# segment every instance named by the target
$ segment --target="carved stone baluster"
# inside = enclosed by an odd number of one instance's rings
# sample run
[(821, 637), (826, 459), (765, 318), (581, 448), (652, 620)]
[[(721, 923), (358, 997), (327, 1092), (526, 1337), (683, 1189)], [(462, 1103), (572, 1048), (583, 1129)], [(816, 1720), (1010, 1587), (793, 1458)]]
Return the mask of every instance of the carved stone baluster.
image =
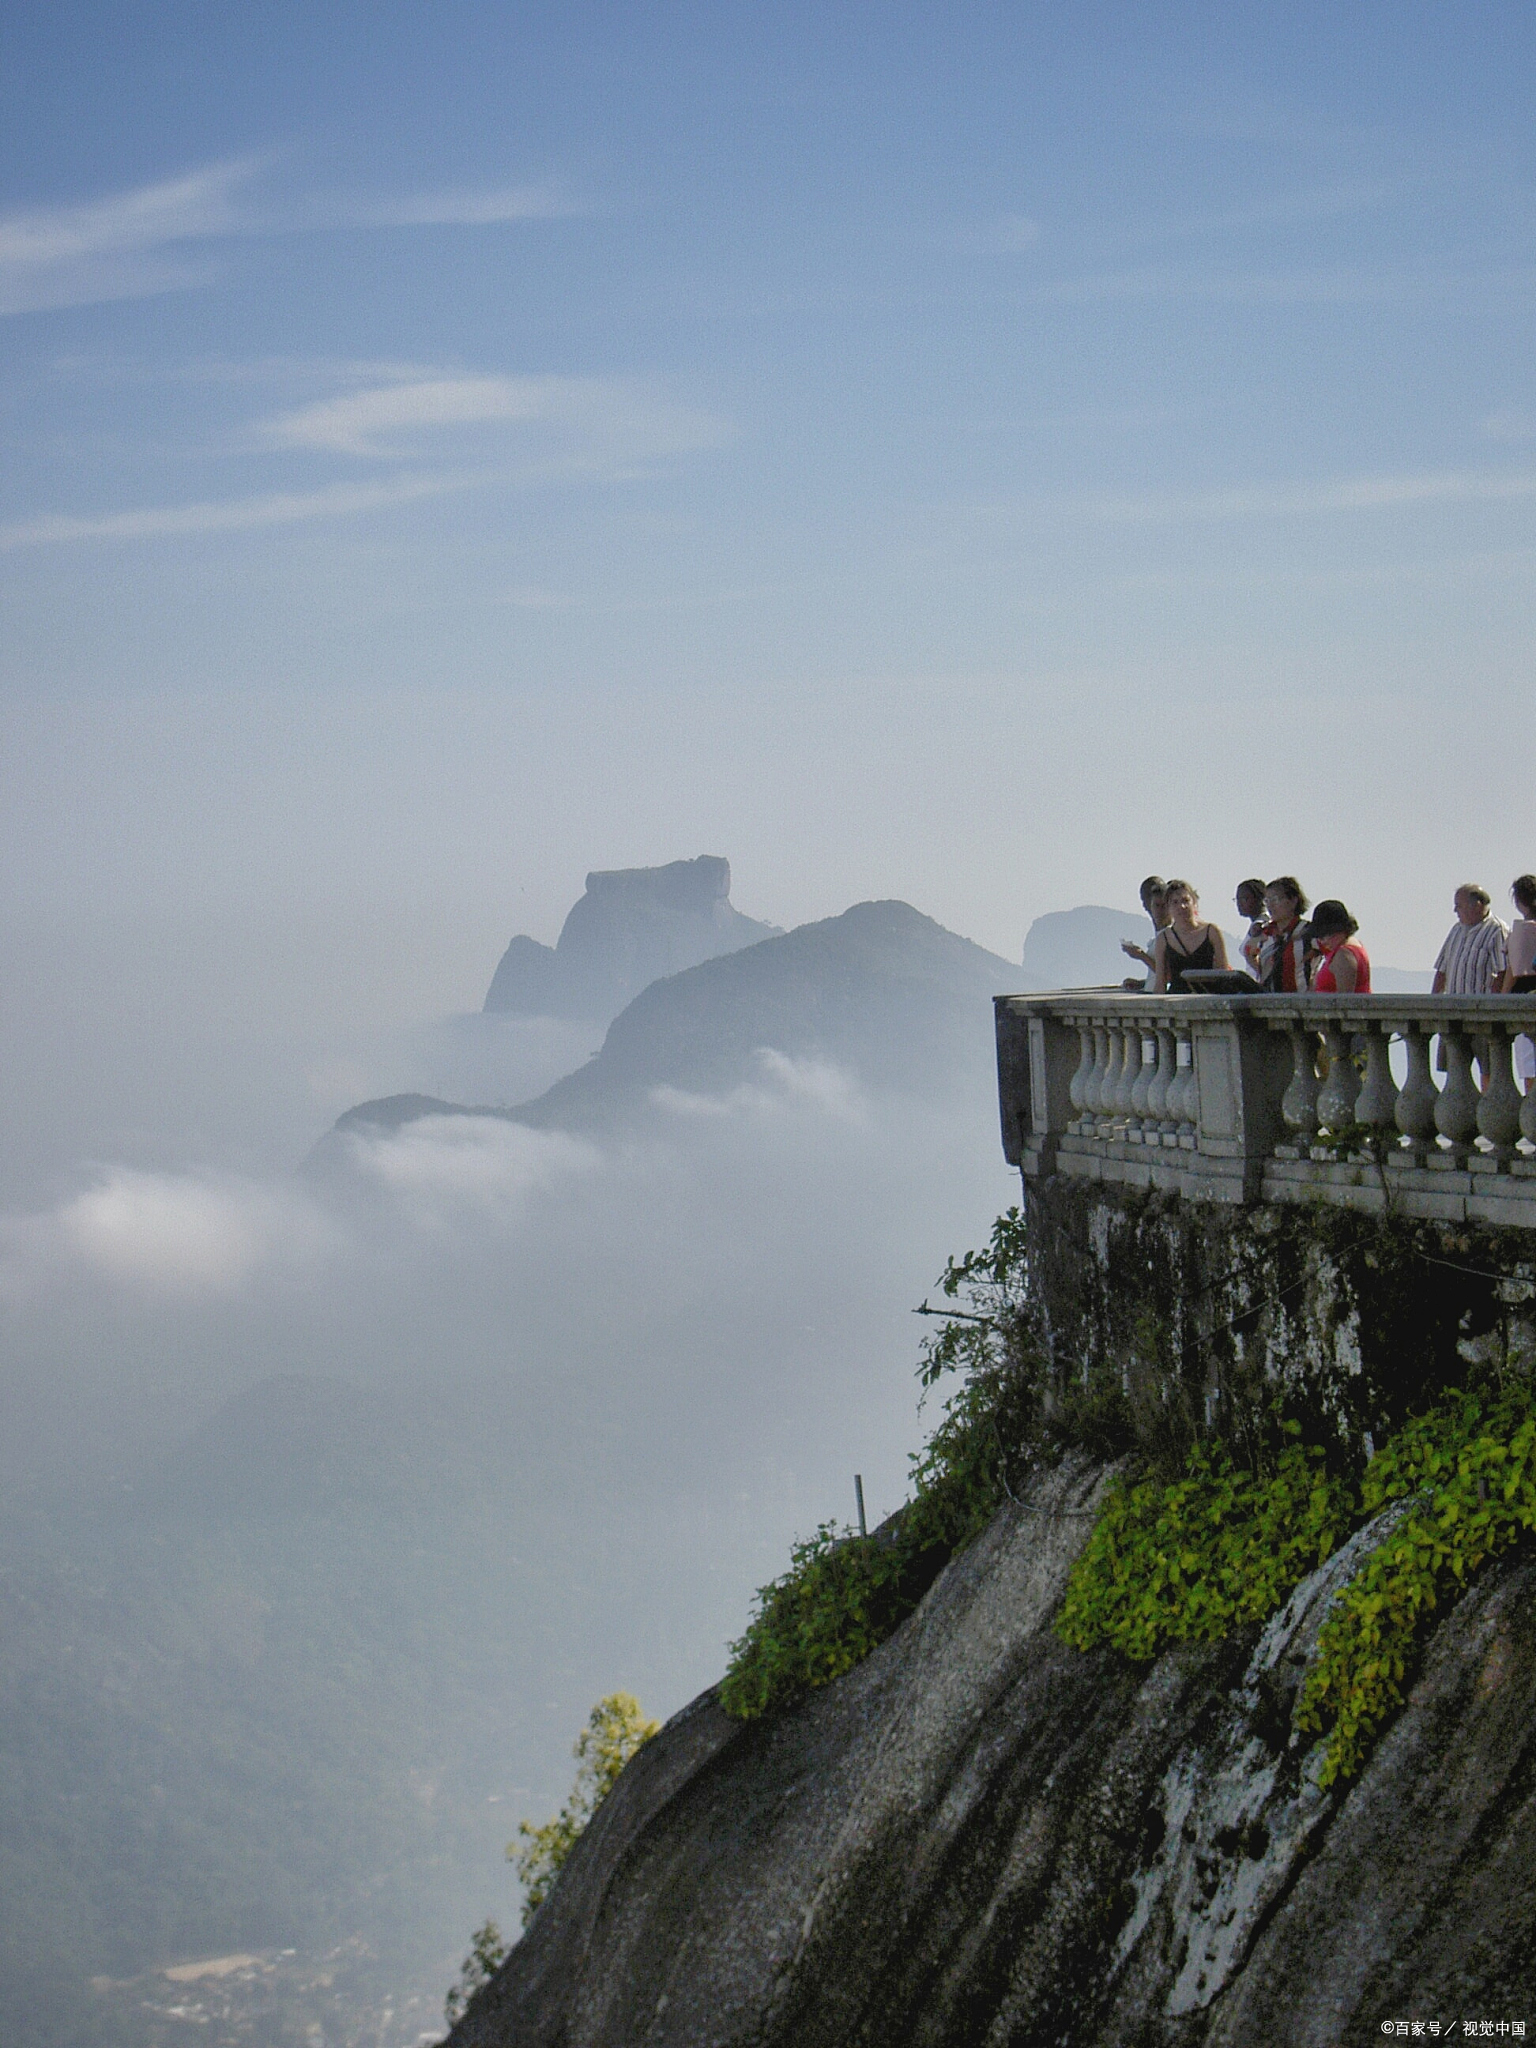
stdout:
[(1405, 1083), (1397, 1098), (1395, 1117), (1397, 1127), (1409, 1140), (1416, 1152), (1434, 1146), (1437, 1131), (1436, 1114), (1439, 1097), (1430, 1067), (1430, 1044), (1432, 1033), (1415, 1025), (1404, 1032), (1408, 1066)]
[(1138, 1026), (1138, 1069), (1131, 1096), (1131, 1113), (1138, 1123), (1144, 1123), (1151, 1113), (1150, 1092), (1157, 1072), (1158, 1042), (1156, 1034)]
[(1102, 1085), (1107, 1071), (1109, 1054), (1107, 1028), (1100, 1023), (1092, 1026), (1094, 1042), (1094, 1063), (1085, 1091), (1085, 1105), (1090, 1129), (1095, 1126), (1103, 1111)]
[(1120, 1079), (1116, 1094), (1116, 1119), (1126, 1125), (1126, 1135), (1130, 1137), (1139, 1136), (1139, 1127), (1135, 1122), (1133, 1102), (1135, 1088), (1139, 1075), (1141, 1055), (1140, 1026), (1128, 1025), (1122, 1028), (1123, 1053)]
[(1488, 1141), (1499, 1159), (1506, 1160), (1512, 1155), (1520, 1130), (1522, 1105), (1511, 1068), (1511, 1041), (1507, 1032), (1496, 1025), (1490, 1029), (1487, 1039), (1489, 1071), (1488, 1085), (1479, 1098), (1475, 1120), (1479, 1134)]
[(1293, 1059), (1293, 1076), (1283, 1096), (1281, 1107), (1283, 1119), (1302, 1147), (1309, 1145), (1317, 1127), (1319, 1086), (1315, 1061), (1315, 1033), (1293, 1024), (1289, 1030)]
[(1087, 1085), (1092, 1073), (1094, 1042), (1092, 1030), (1085, 1024), (1079, 1023), (1077, 1027), (1080, 1043), (1079, 1062), (1069, 1084), (1069, 1099), (1075, 1112), (1074, 1129), (1087, 1112)]
[(1520, 1119), (1520, 1125), (1522, 1136), (1536, 1147), (1536, 1083), (1532, 1083), (1527, 1089), (1523, 1098)]
[(1123, 1074), (1124, 1043), (1122, 1030), (1112, 1024), (1107, 1027), (1108, 1062), (1100, 1084), (1101, 1135), (1113, 1136), (1113, 1126), (1118, 1119), (1118, 1093)]
[(1176, 1078), (1169, 1092), (1168, 1105), (1169, 1118), (1176, 1119), (1176, 1130), (1180, 1139), (1194, 1135), (1197, 1099), (1192, 1040), (1187, 1030), (1176, 1028), (1177, 1055)]
[(1465, 1156), (1477, 1134), (1479, 1093), (1471, 1073), (1471, 1048), (1465, 1032), (1457, 1026), (1441, 1033), (1441, 1043), (1445, 1050), (1448, 1070), (1446, 1083), (1439, 1095), (1435, 1109), (1435, 1122), (1438, 1131), (1449, 1140), (1454, 1154)]
[(1354, 1114), (1358, 1122), (1372, 1129), (1389, 1150), (1397, 1144), (1395, 1113), (1399, 1092), (1392, 1074), (1390, 1058), (1391, 1031), (1383, 1026), (1372, 1026), (1367, 1030), (1366, 1073), (1364, 1083), (1355, 1101)]
[(1174, 1078), (1175, 1047), (1172, 1029), (1160, 1026), (1156, 1030), (1158, 1046), (1157, 1064), (1149, 1087), (1147, 1106), (1149, 1124), (1156, 1122), (1160, 1134), (1177, 1128), (1176, 1120), (1170, 1125), (1168, 1107), (1168, 1094)]
[(1342, 1132), (1353, 1120), (1354, 1104), (1360, 1089), (1360, 1081), (1350, 1054), (1350, 1032), (1341, 1024), (1330, 1022), (1325, 1031), (1329, 1062), (1328, 1075), (1316, 1099), (1316, 1113), (1320, 1123), (1332, 1133)]

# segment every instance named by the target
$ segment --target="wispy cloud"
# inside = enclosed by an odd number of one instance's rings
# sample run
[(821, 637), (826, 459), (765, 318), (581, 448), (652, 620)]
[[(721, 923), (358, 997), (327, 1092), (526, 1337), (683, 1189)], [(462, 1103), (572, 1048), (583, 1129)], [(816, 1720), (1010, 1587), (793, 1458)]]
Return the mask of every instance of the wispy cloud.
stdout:
[(344, 1240), (343, 1229), (300, 1190), (214, 1174), (161, 1174), (114, 1166), (105, 1170), (93, 1185), (41, 1215), (0, 1217), (0, 1299), (15, 1299), (42, 1286), (71, 1283), (86, 1275), (110, 1285), (150, 1295), (189, 1297), (237, 1293), (262, 1269), (276, 1265), (295, 1271), (311, 1268), (334, 1252)]
[(1274, 485), (1242, 486), (1197, 493), (1094, 497), (1052, 506), (1053, 513), (1071, 509), (1091, 518), (1112, 522), (1174, 523), (1183, 521), (1277, 517), (1391, 509), (1433, 504), (1514, 501), (1536, 496), (1536, 473), (1462, 471), (1370, 476)]
[(461, 188), (374, 202), (336, 201), (328, 211), (323, 207), (318, 210), (314, 225), (402, 226), (485, 226), (564, 217), (586, 212), (586, 207), (557, 182), (482, 189)]
[(424, 429), (494, 422), (525, 421), (570, 415), (588, 393), (581, 381), (547, 377), (480, 376), (432, 379), (384, 385), (318, 401), (283, 414), (264, 424), (261, 433), (275, 445), (373, 457), (392, 452), (386, 438)]
[(1223, 210), (1171, 219), (1153, 225), (1149, 233), (1180, 238), (1275, 227), (1282, 228), (1348, 218), (1413, 198), (1429, 186), (1429, 179), (1420, 176), (1364, 179), (1283, 190), (1261, 195)]
[(375, 460), (415, 453), (423, 436), (464, 428), (538, 428), (537, 442), (519, 450), (501, 449), (494, 467), (486, 461), (485, 433), (477, 439), (475, 466), (398, 471), (387, 479), (90, 514), (48, 513), (0, 525), (0, 552), (68, 543), (141, 541), (280, 527), (310, 521), (355, 516), (496, 484), (511, 486), (554, 481), (612, 481), (641, 474), (659, 460), (718, 445), (730, 435), (728, 423), (631, 380), (539, 377), (466, 376), (417, 378), (341, 393), (260, 422), (253, 435), (259, 448)]
[(1036, 247), (1041, 238), (1041, 225), (1033, 217), (1017, 212), (1006, 212), (959, 229), (955, 238), (962, 249), (979, 254), (1003, 254), (1020, 253)]
[(202, 501), (179, 506), (142, 508), (103, 515), (47, 515), (0, 526), (0, 551), (72, 542), (145, 540), (284, 526), (312, 520), (351, 516), (462, 491), (495, 480), (483, 471), (450, 474), (414, 475), (372, 484), (338, 485), (307, 492), (275, 492), (222, 501)]
[(258, 168), (253, 159), (211, 165), (188, 174), (85, 203), (18, 211), (0, 217), (0, 313), (17, 313), (170, 289), (196, 273), (145, 260), (170, 247), (240, 231), (235, 196)]
[(439, 191), (379, 198), (326, 195), (279, 205), (257, 203), (252, 187), (269, 160), (251, 157), (208, 165), (179, 176), (80, 203), (19, 210), (0, 216), (0, 314), (12, 314), (157, 293), (203, 282), (212, 274), (208, 262), (166, 252), (230, 238), (358, 228), (500, 225), (579, 213), (583, 206), (555, 182)]
[(1425, 291), (1430, 285), (1423, 279), (1347, 266), (1316, 270), (1242, 271), (1169, 264), (1142, 266), (1057, 279), (1035, 286), (1029, 297), (1040, 303), (1069, 305), (1158, 298), (1203, 300), (1246, 304), (1363, 304), (1395, 300)]
[(315, 401), (265, 421), (257, 431), (267, 445), (360, 457), (386, 457), (425, 433), (466, 426), (540, 425), (556, 431), (560, 460), (572, 467), (628, 462), (717, 444), (727, 432), (722, 421), (697, 409), (682, 406), (634, 380), (537, 376), (467, 375), (392, 382)]

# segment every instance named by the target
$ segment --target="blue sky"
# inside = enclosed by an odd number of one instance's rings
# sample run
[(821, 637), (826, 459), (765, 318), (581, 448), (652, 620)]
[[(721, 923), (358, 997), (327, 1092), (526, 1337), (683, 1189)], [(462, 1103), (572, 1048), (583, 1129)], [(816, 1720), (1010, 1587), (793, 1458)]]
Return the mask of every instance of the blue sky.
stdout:
[(263, 966), (243, 1001), (431, 1012), (473, 1006), (512, 928), (551, 938), (587, 867), (727, 852), (742, 907), (789, 924), (872, 894), (902, 895), (1014, 958), (1031, 915), (1080, 900), (1129, 903), (1146, 868), (1190, 873), (1215, 905), (1244, 872), (1289, 870), (1353, 904), (1379, 959), (1412, 965), (1439, 941), (1454, 883), (1532, 866), (1523, 791), (1536, 507), (1531, 11), (1514, 6), (91, 7), (7, 9), (0, 100), (0, 563), (8, 917), (77, 947), (101, 921), (175, 952), (179, 989), (232, 999), (201, 930)]

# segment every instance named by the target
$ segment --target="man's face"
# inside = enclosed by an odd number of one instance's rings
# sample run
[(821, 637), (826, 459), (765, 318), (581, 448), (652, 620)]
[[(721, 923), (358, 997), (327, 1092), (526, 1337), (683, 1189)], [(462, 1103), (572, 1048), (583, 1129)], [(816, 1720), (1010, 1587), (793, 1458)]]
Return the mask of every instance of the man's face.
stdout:
[(1463, 890), (1457, 890), (1454, 900), (1455, 913), (1461, 923), (1470, 927), (1480, 924), (1487, 914), (1487, 908), (1476, 898)]

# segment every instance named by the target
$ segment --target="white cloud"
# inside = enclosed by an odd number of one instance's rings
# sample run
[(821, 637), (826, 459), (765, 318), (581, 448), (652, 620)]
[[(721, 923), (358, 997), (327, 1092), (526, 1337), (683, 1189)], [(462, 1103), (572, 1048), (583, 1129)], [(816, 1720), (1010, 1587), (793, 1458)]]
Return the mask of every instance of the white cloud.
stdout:
[(789, 1056), (764, 1046), (754, 1054), (758, 1077), (721, 1094), (708, 1095), (666, 1086), (655, 1087), (649, 1096), (655, 1107), (682, 1117), (718, 1119), (762, 1118), (792, 1107), (805, 1107), (836, 1123), (855, 1124), (864, 1122), (868, 1109), (855, 1076), (831, 1063)]
[(266, 421), (257, 431), (270, 445), (362, 457), (387, 456), (398, 451), (402, 437), (466, 426), (544, 426), (558, 433), (561, 467), (603, 466), (692, 450), (718, 442), (726, 431), (718, 419), (670, 401), (633, 380), (530, 375), (467, 375), (396, 381), (315, 401)]
[(0, 217), (0, 313), (26, 312), (117, 297), (146, 295), (197, 280), (204, 273), (154, 260), (154, 253), (176, 244), (222, 236), (239, 231), (235, 194), (251, 177), (257, 165), (248, 160), (207, 166), (191, 173), (80, 204), (17, 211)]
[(1482, 423), (1481, 432), (1485, 438), (1504, 443), (1522, 443), (1536, 439), (1536, 414), (1527, 409), (1513, 408), (1491, 414)]
[(1350, 266), (1322, 269), (1263, 272), (1195, 268), (1182, 265), (1152, 265), (1049, 281), (1034, 288), (1030, 295), (1038, 303), (1070, 305), (1157, 298), (1202, 300), (1248, 305), (1293, 304), (1373, 304), (1421, 294), (1435, 288), (1435, 280)]
[(144, 540), (283, 526), (318, 519), (351, 516), (469, 489), (493, 479), (482, 472), (407, 476), (375, 484), (335, 485), (307, 492), (277, 492), (224, 501), (206, 501), (171, 507), (150, 507), (103, 515), (45, 515), (0, 526), (0, 551), (60, 543), (100, 540)]
[(179, 241), (231, 232), (237, 224), (231, 194), (252, 175), (253, 163), (241, 162), (209, 166), (187, 175), (82, 204), (17, 212), (0, 219), (0, 272), (35, 270), (105, 254), (118, 255)]
[(344, 1143), (352, 1165), (421, 1227), (443, 1226), (470, 1208), (497, 1220), (521, 1213), (529, 1196), (557, 1180), (587, 1176), (597, 1167), (601, 1155), (593, 1144), (557, 1131), (540, 1131), (499, 1118), (460, 1115), (423, 1117), (391, 1133), (348, 1132)]
[(1005, 213), (999, 217), (990, 232), (990, 245), (1000, 253), (1021, 252), (1033, 247), (1040, 240), (1041, 230), (1039, 223), (1032, 218), (1018, 213)]
[(253, 206), (246, 192), (265, 161), (249, 157), (204, 166), (187, 173), (84, 202), (16, 210), (0, 217), (0, 316), (127, 297), (147, 296), (204, 282), (213, 274), (205, 261), (167, 260), (161, 252), (179, 245), (234, 237), (355, 228), (501, 225), (573, 214), (582, 209), (556, 183), (460, 189), (380, 200), (323, 197), (282, 208)]
[(338, 1227), (297, 1190), (268, 1188), (227, 1177), (157, 1174), (114, 1166), (92, 1186), (43, 1215), (0, 1220), (0, 1292), (15, 1297), (48, 1282), (86, 1274), (113, 1285), (149, 1295), (214, 1296), (240, 1291), (264, 1266), (309, 1266), (340, 1243)]
[(261, 428), (264, 437), (277, 445), (367, 456), (390, 453), (382, 437), (436, 427), (568, 417), (584, 390), (580, 381), (548, 377), (477, 376), (394, 383), (321, 400), (275, 417)]
[(1075, 508), (1091, 517), (1114, 522), (1164, 522), (1317, 515), (1338, 512), (1380, 510), (1420, 505), (1512, 501), (1536, 495), (1536, 474), (1516, 472), (1426, 472), (1231, 488), (1199, 493), (1103, 498), (1080, 501)]
[(366, 206), (343, 206), (338, 209), (338, 224), (389, 226), (421, 226), (444, 225), (486, 226), (569, 216), (586, 210), (555, 183), (474, 190), (460, 189), (416, 195)]

